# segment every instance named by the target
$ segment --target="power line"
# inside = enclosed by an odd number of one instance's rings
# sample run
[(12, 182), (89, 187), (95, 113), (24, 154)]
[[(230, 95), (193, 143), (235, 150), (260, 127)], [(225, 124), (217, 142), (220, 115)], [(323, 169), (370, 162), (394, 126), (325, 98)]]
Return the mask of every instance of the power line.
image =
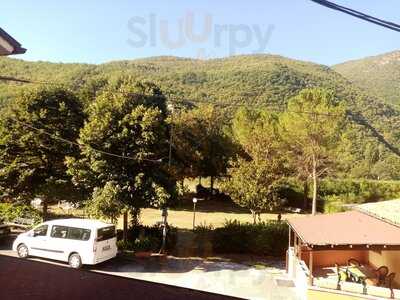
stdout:
[[(385, 138), (372, 126), (363, 118), (361, 111), (354, 113), (347, 109), (344, 114), (352, 121), (358, 124), (364, 125), (374, 132), (376, 138), (396, 154), (400, 156), (400, 150), (393, 151), (394, 146), (387, 142)], [(103, 154), (124, 159), (139, 160), (134, 158), (119, 155), (96, 149), (88, 145), (81, 144), (61, 138), (57, 136), (34, 127), (32, 125), (25, 123), (24, 125), (32, 129), (40, 132), (64, 142), (81, 147), (86, 147)], [(285, 110), (274, 108), (268, 105), (259, 106), (256, 107), (265, 107), (272, 111), (280, 113), (284, 112), (307, 115), (331, 117), (343, 117), (343, 114), (324, 113), (318, 112)], [(207, 104), (215, 106), (228, 107), (244, 107), (248, 108), (250, 104), (230, 103), (217, 103), (213, 101), (204, 101), (185, 99), (184, 100), (193, 104)], [(53, 85), (61, 85), (68, 86), (65, 84), (60, 84), (52, 82), (34, 81), (6, 76), (0, 76), (0, 80), (3, 80), (30, 84)], [(141, 94), (131, 93), (120, 91), (109, 91), (113, 93), (121, 93), (125, 95), (135, 95), (142, 96)], [(167, 100), (171, 100), (181, 104), (183, 102), (181, 98), (172, 99), (171, 95), (169, 95)], [(162, 160), (140, 159), (144, 161), (159, 162)], [(153, 95), (153, 97), (159, 97), (163, 99), (167, 99), (167, 96)]]
[(350, 15), (363, 20), (395, 31), (400, 32), (400, 25), (392, 22), (377, 18), (372, 16), (353, 9), (339, 5), (335, 3), (329, 1), (323, 0), (310, 0), (313, 2), (331, 9), (342, 12), (346, 14)]
[(56, 140), (69, 144), (73, 146), (88, 148), (94, 151), (105, 155), (119, 158), (124, 159), (138, 161), (160, 162), (161, 162), (161, 159), (139, 159), (127, 156), (120, 155), (108, 152), (98, 149), (95, 148), (89, 145), (83, 144), (78, 143), (58, 136), (49, 132), (48, 132), (43, 129), (38, 128), (25, 122), (18, 120), (14, 118), (12, 120), (24, 126), (40, 133), (40, 134), (44, 134)]

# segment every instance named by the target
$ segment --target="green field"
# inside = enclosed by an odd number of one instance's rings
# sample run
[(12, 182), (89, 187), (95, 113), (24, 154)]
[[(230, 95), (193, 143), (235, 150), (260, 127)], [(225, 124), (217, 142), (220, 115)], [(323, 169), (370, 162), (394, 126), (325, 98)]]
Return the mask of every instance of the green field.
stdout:
[[(226, 220), (238, 220), (242, 222), (253, 222), (250, 212), (237, 206), (231, 202), (225, 201), (199, 201), (196, 206), (196, 225), (204, 224), (211, 225), (214, 227), (221, 227)], [(175, 227), (183, 229), (192, 229), (193, 225), (193, 204), (188, 202), (178, 208), (168, 209), (168, 223)], [(140, 220), (143, 225), (153, 225), (160, 221), (161, 221), (161, 210), (154, 208), (146, 208), (141, 210)], [(55, 216), (76, 217), (86, 217), (83, 210), (75, 209), (68, 211), (63, 211), (55, 205), (49, 208), (51, 213)], [(261, 221), (273, 220), (277, 220), (277, 213), (261, 213)], [(291, 216), (296, 216), (296, 214), (283, 214), (281, 218), (285, 219)], [(122, 228), (122, 219), (121, 217), (118, 223), (118, 228)]]

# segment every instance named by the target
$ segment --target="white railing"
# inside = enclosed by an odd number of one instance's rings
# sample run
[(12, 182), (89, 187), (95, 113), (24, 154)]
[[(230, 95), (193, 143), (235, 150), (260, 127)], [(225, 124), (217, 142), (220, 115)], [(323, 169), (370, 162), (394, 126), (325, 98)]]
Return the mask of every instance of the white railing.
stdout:
[(309, 270), (304, 261), (298, 259), (295, 254), (294, 249), (292, 247), (288, 249), (288, 273), (289, 277), (293, 280), (296, 286), (296, 287), (301, 295), (304, 295), (304, 299), (306, 299), (307, 295), (309, 272)]

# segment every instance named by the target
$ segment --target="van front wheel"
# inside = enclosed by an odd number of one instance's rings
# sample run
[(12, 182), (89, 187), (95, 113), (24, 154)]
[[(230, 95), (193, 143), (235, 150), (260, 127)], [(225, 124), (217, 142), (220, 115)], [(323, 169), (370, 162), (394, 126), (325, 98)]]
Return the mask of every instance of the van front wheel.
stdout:
[(81, 258), (79, 255), (80, 254), (73, 253), (75, 254), (71, 254), (68, 261), (71, 268), (77, 269), (81, 268), (82, 265)]
[(27, 246), (24, 244), (20, 244), (22, 245), (19, 245), (17, 249), (17, 253), (20, 258), (27, 258), (29, 254), (29, 252)]

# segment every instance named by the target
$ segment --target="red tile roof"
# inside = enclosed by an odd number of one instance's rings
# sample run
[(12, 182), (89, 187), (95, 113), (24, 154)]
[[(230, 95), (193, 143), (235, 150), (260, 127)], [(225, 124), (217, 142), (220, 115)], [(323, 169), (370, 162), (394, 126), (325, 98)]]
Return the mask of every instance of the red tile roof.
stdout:
[(371, 245), (375, 245), (400, 246), (400, 228), (391, 224), (358, 211), (349, 211), (349, 212), (321, 215), (300, 217), (289, 219), (288, 223), (301, 239), (305, 243), (311, 246), (324, 246)]

